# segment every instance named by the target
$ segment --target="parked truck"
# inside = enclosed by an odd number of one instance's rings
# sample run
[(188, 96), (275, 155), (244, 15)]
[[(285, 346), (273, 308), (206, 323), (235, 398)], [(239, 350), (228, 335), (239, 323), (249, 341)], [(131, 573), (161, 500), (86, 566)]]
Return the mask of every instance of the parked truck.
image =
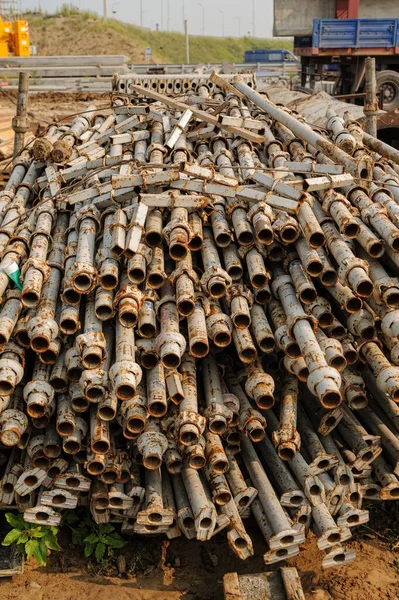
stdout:
[(369, 56), (375, 57), (377, 70), (377, 83), (385, 110), (391, 111), (399, 106), (399, 2), (395, 1), (379, 0), (303, 0), (300, 11), (297, 10), (297, 0), (275, 0), (274, 34), (282, 36), (294, 35), (294, 53), (301, 58), (301, 85), (313, 87), (316, 78), (327, 76), (334, 79), (334, 94), (354, 94), (364, 91), (365, 58)]

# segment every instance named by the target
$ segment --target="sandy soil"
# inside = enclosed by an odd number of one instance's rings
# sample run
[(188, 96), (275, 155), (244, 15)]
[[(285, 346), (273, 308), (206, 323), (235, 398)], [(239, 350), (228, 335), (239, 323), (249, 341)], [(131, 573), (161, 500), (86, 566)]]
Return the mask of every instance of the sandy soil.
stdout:
[[(133, 537), (129, 546), (120, 551), (126, 561), (126, 569), (122, 567), (122, 573), (118, 573), (118, 561), (116, 556), (100, 569), (92, 569), (80, 550), (69, 543), (68, 535), (63, 533), (61, 542), (64, 549), (62, 553), (53, 553), (47, 567), (37, 567), (33, 561), (25, 565), (24, 573), (10, 580), (0, 580), (0, 600), (108, 600), (113, 597), (118, 600), (223, 600), (222, 577), (227, 572), (236, 571), (240, 574), (264, 571), (262, 556), (267, 547), (253, 523), (247, 522), (247, 529), (253, 540), (255, 549), (255, 557), (244, 562), (235, 557), (229, 549), (223, 533), (210, 542), (203, 544), (181, 538), (169, 541), (159, 538), (145, 539)], [(399, 583), (398, 554), (389, 550), (385, 533), (380, 537), (364, 527), (350, 544), (357, 552), (357, 560), (346, 566), (330, 569), (321, 569), (321, 554), (317, 548), (314, 536), (310, 535), (300, 555), (288, 562), (298, 568), (302, 579), (306, 600), (394, 600), (399, 598)]]

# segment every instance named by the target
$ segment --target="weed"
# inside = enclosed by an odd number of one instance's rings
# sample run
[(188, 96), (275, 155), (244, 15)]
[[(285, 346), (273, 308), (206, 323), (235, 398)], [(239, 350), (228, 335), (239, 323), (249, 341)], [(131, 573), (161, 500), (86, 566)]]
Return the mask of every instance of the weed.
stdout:
[(18, 550), (21, 554), (26, 555), (28, 559), (33, 556), (40, 565), (46, 565), (49, 550), (61, 550), (57, 540), (58, 531), (58, 527), (52, 526), (31, 524), (24, 521), (22, 514), (6, 513), (6, 520), (13, 528), (5, 537), (2, 543), (3, 546), (9, 546), (15, 544)]

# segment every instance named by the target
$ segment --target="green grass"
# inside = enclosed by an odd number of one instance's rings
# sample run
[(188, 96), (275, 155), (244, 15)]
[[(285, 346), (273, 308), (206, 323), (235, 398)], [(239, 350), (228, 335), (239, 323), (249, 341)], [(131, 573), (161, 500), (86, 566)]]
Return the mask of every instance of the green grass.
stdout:
[[(151, 62), (177, 63), (186, 62), (185, 42), (184, 35), (176, 32), (154, 32), (110, 18), (105, 22), (95, 13), (88, 11), (82, 11), (64, 4), (56, 15), (33, 12), (25, 14), (29, 23), (32, 43), (37, 46), (39, 54), (55, 55), (88, 54), (127, 54), (132, 62), (144, 62), (145, 47), (150, 46), (152, 54)], [(206, 36), (190, 36), (190, 63), (226, 62), (243, 62), (245, 50), (260, 48), (279, 48), (292, 49), (292, 41), (278, 38), (272, 39), (253, 38), (249, 37), (237, 38), (230, 37), (222, 38)]]

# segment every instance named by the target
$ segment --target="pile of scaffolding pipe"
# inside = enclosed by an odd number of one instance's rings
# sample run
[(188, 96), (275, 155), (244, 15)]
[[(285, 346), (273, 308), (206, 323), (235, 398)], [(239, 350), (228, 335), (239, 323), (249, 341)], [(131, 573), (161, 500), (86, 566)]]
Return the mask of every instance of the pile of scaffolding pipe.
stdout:
[(1, 507), (16, 507), (30, 523), (58, 525), (64, 510), (87, 506), (97, 523), (119, 523), (123, 534), (180, 536), (205, 541), (223, 530), (233, 552), (244, 560), (255, 552), (244, 521), (252, 514), (268, 546), (263, 557), (267, 565), (297, 555), (309, 529), (315, 533), (325, 567), (352, 561), (355, 552), (344, 545), (353, 527), (369, 521), (365, 500), (394, 500), (399, 497), (399, 167), (395, 152), (364, 133), (348, 112), (343, 120), (329, 110), (326, 130), (315, 131), (301, 116), (276, 105), (237, 78), (231, 84), (212, 78), (220, 86), (210, 92), (205, 84), (182, 100), (135, 87), (130, 95), (112, 95), (110, 110), (100, 115), (91, 107), (67, 126), (52, 126), (16, 159), (9, 182), (0, 194), (0, 376)]

